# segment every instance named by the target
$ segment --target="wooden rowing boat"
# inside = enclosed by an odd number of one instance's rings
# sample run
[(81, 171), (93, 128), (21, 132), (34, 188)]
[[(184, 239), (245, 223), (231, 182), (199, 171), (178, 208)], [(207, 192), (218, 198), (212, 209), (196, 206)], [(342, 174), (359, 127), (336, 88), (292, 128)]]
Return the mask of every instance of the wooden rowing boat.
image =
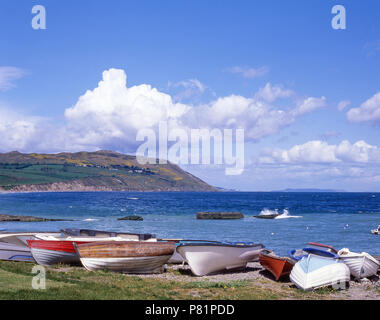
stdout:
[(282, 277), (290, 274), (293, 268), (295, 261), (287, 257), (283, 257), (277, 256), (272, 250), (263, 249), (259, 255), (259, 260), (261, 265), (267, 270), (272, 273), (276, 280), (277, 281)]
[(163, 266), (172, 256), (175, 249), (175, 242), (170, 241), (166, 242), (162, 241), (158, 242), (136, 241), (124, 241), (110, 242), (97, 242), (85, 244), (74, 244), (83, 266), (88, 270), (92, 271), (104, 269), (124, 273), (154, 273), (162, 271)]
[(158, 240), (152, 236), (154, 235), (146, 234), (120, 233), (103, 231), (89, 230), (65, 229), (60, 231), (66, 236), (62, 237), (55, 235), (36, 234), (34, 240), (28, 240), (28, 244), (34, 259), (39, 265), (52, 265), (60, 263), (80, 263), (79, 256), (78, 256), (73, 244), (82, 244), (94, 242), (115, 241), (142, 241), (140, 240), (156, 242)]

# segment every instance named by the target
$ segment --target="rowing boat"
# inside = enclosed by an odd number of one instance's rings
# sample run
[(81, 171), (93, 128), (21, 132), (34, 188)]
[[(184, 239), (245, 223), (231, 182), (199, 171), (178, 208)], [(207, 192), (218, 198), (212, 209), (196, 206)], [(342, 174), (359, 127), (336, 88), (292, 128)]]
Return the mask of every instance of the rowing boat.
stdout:
[(372, 276), (376, 274), (380, 266), (379, 261), (366, 252), (358, 253), (352, 252), (346, 248), (342, 248), (338, 253), (341, 260), (349, 267), (351, 274), (355, 279), (359, 279), (368, 277)]
[(165, 263), (170, 259), (175, 249), (175, 243), (170, 241), (151, 242), (147, 241), (110, 241), (105, 242), (96, 242), (84, 244), (73, 244), (76, 250), (83, 266), (88, 270), (93, 271), (106, 269), (112, 271), (126, 273), (152, 273), (161, 272)]
[[(98, 231), (98, 233), (93, 236), (83, 233), (78, 236), (71, 236), (61, 237), (39, 234), (35, 235), (36, 239), (27, 241), (34, 259), (39, 265), (52, 265), (60, 263), (76, 264), (80, 262), (79, 258), (73, 244), (84, 244), (93, 242), (116, 241), (139, 241), (140, 238), (145, 238), (146, 235), (121, 233), (111, 233)], [(148, 241), (152, 242), (157, 241), (157, 239), (148, 237)]]
[[(16, 233), (6, 232), (2, 232), (0, 235), (0, 260), (20, 261), (29, 262), (35, 262), (30, 249), (27, 243), (27, 239), (28, 240), (36, 239), (36, 234), (42, 234), (42, 232), (20, 232)], [(54, 233), (51, 232), (43, 234), (52, 236), (55, 235), (59, 236), (59, 233)]]
[(176, 250), (188, 264), (193, 274), (197, 276), (202, 276), (225, 270), (230, 270), (242, 268), (245, 268), (249, 261), (257, 261), (259, 257), (259, 253), (265, 247), (261, 244), (245, 243), (210, 243), (207, 242), (203, 243), (184, 243), (179, 245)]
[(303, 290), (310, 290), (328, 286), (333, 286), (333, 288), (346, 288), (350, 278), (350, 270), (344, 263), (337, 258), (312, 254), (310, 254), (303, 258), (295, 264), (290, 274), (290, 280), (299, 288)]
[(295, 261), (287, 257), (283, 257), (277, 256), (272, 250), (263, 249), (259, 255), (259, 260), (261, 265), (267, 270), (272, 273), (276, 280), (277, 281), (282, 277), (289, 275), (293, 268)]

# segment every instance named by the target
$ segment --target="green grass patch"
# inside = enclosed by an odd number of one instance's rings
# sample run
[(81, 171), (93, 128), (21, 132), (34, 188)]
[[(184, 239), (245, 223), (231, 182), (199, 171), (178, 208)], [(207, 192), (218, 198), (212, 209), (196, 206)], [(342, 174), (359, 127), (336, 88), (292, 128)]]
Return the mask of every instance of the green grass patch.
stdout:
[(30, 273), (35, 265), (30, 263), (0, 261), (0, 299), (52, 299), (57, 300), (126, 299), (130, 300), (137, 299), (147, 300), (152, 299), (156, 300), (191, 299), (225, 299), (229, 300), (254, 299), (318, 299), (327, 297), (327, 292), (307, 293), (273, 282), (270, 287), (265, 281), (253, 280), (239, 280), (218, 282), (197, 280), (193, 281), (176, 281), (157, 278), (148, 278), (103, 271), (91, 272), (79, 267), (72, 267), (61, 265), (46, 268), (46, 289), (36, 290), (32, 288), (32, 280), (35, 274)]

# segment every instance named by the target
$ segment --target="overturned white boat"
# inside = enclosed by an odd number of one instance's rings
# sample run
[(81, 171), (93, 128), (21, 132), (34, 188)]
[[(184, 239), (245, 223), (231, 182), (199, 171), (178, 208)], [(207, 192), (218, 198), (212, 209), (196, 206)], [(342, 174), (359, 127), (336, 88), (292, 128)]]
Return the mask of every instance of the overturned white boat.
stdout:
[(0, 260), (21, 261), (31, 262), (35, 262), (30, 249), (27, 243), (27, 240), (32, 240), (36, 239), (36, 234), (42, 234), (50, 236), (58, 236), (60, 233), (47, 232), (49, 233), (35, 232), (14, 232), (16, 233), (8, 232), (0, 232)]
[(376, 274), (380, 267), (379, 261), (366, 252), (359, 253), (351, 252), (348, 248), (344, 248), (337, 252), (341, 260), (349, 267), (351, 274), (355, 279), (359, 279), (369, 277)]
[(237, 269), (246, 267), (247, 263), (250, 261), (257, 261), (259, 258), (259, 253), (265, 247), (261, 244), (245, 243), (206, 243), (188, 243), (180, 244), (176, 249), (176, 250), (188, 264), (193, 274), (197, 276), (202, 276), (225, 270)]
[(343, 262), (338, 259), (338, 257), (334, 258), (311, 254), (304, 257), (298, 262), (294, 266), (290, 275), (290, 280), (299, 288), (305, 290), (310, 290), (328, 286), (339, 289), (347, 288), (346, 284), (350, 279), (350, 270)]

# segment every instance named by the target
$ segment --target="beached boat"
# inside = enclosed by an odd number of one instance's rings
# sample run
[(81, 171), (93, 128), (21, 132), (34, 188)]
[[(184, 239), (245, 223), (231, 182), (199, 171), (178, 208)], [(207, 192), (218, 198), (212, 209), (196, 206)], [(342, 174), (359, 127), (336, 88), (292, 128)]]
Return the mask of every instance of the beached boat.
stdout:
[(157, 242), (141, 241), (134, 241), (108, 242), (96, 242), (85, 244), (74, 244), (80, 258), (81, 263), (86, 269), (91, 271), (100, 270), (107, 270), (125, 273), (150, 273), (161, 272), (163, 267), (173, 254), (175, 247), (175, 243), (171, 241), (161, 241)]
[[(222, 243), (218, 241), (206, 240), (196, 240), (176, 239), (161, 239), (159, 240), (166, 241), (174, 241), (177, 247), (179, 244), (188, 243)], [(181, 255), (175, 250), (171, 258), (169, 259), (168, 264), (181, 264), (185, 262), (185, 261)]]
[[(29, 246), (32, 254), (36, 262), (41, 265), (51, 265), (61, 263), (80, 263), (79, 258), (74, 248), (73, 243), (80, 244), (105, 241), (139, 241), (140, 236), (145, 238), (146, 235), (121, 233), (114, 233), (118, 236), (112, 237), (113, 233), (101, 232), (100, 232), (94, 236), (88, 236), (84, 233), (78, 236), (71, 236), (61, 237), (38, 234), (34, 236), (38, 239), (32, 240), (27, 240)], [(154, 238), (150, 238), (145, 241), (158, 241)]]
[(69, 228), (71, 229), (61, 229), (61, 231), (64, 236), (73, 237), (93, 237), (100, 238), (117, 237), (121, 237), (130, 240), (143, 241), (155, 238), (157, 237), (153, 234), (128, 233), (104, 231), (103, 231), (87, 229), (73, 229)]
[(313, 248), (321, 249), (336, 254), (338, 253), (338, 250), (333, 247), (332, 246), (319, 243), (313, 242), (308, 242), (308, 247)]
[(277, 256), (272, 250), (263, 249), (259, 255), (259, 260), (261, 265), (267, 270), (272, 273), (277, 282), (281, 277), (291, 274), (290, 273), (293, 268), (295, 261), (287, 257), (283, 257)]
[(379, 261), (366, 252), (359, 253), (351, 252), (348, 248), (344, 248), (339, 250), (338, 254), (341, 260), (349, 267), (351, 274), (355, 279), (359, 279), (369, 277), (376, 274), (379, 269), (380, 265)]
[(377, 229), (371, 230), (371, 233), (376, 235), (380, 235), (380, 224)]
[(346, 284), (350, 279), (350, 270), (344, 263), (337, 258), (333, 258), (314, 254), (310, 254), (303, 258), (295, 264), (290, 274), (290, 280), (299, 288), (305, 290), (310, 290), (328, 286), (333, 286), (333, 288), (347, 288)]
[[(29, 262), (35, 262), (30, 249), (27, 243), (27, 239), (28, 240), (36, 239), (35, 234), (43, 234), (40, 232), (20, 232), (16, 233), (4, 232), (0, 232), (0, 260), (22, 261)], [(59, 235), (59, 233), (44, 233), (50, 235)]]
[(309, 243), (310, 246), (307, 247), (302, 249), (293, 249), (288, 252), (288, 256), (292, 259), (296, 261), (300, 261), (302, 258), (306, 257), (310, 254), (312, 254), (333, 258), (337, 258), (337, 257), (336, 253), (332, 252), (331, 250), (327, 250), (326, 247), (330, 247), (323, 245), (319, 244), (315, 245), (317, 243)]
[(221, 271), (242, 268), (246, 267), (247, 263), (251, 261), (257, 261), (259, 257), (259, 253), (265, 247), (261, 244), (245, 243), (204, 243), (187, 243), (181, 244), (175, 249), (189, 265), (193, 275), (202, 276)]

